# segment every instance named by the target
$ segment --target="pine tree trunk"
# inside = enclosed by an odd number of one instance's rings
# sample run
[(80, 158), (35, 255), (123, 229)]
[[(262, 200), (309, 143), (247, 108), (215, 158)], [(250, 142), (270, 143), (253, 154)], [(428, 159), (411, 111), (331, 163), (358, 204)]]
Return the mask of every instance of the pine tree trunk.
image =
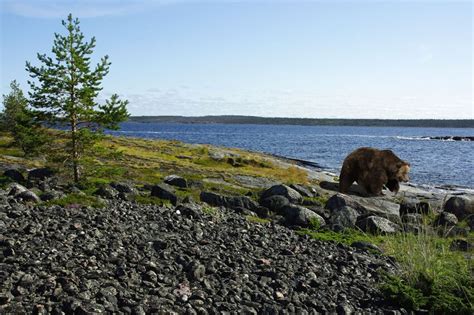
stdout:
[(74, 114), (71, 120), (71, 130), (72, 142), (73, 166), (73, 170), (74, 182), (78, 183), (79, 179), (79, 163), (78, 159), (79, 155), (78, 153), (77, 132), (77, 120)]

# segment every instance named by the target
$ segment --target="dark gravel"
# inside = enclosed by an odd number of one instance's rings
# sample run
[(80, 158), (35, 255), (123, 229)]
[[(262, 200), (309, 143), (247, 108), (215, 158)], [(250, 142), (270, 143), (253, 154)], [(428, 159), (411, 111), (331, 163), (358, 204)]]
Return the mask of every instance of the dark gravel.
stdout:
[(377, 270), (392, 270), (392, 265), (386, 257), (369, 254), (363, 250), (313, 240), (277, 224), (264, 225), (249, 222), (242, 216), (223, 208), (212, 214), (204, 214), (199, 206), (171, 208), (139, 205), (122, 201), (112, 201), (105, 209), (28, 206), (8, 202), (4, 196), (0, 206), (0, 313), (76, 314), (113, 313), (136, 314), (154, 313), (203, 314), (315, 314), (319, 312), (346, 314), (357, 311), (376, 314), (397, 313), (385, 302), (376, 288), (379, 280)]

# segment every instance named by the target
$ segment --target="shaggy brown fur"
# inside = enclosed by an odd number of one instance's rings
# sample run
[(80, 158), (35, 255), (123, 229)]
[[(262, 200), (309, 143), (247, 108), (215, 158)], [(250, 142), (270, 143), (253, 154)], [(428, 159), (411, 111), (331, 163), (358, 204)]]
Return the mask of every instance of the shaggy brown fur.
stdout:
[(369, 195), (381, 195), (384, 184), (390, 191), (397, 193), (400, 187), (398, 182), (405, 182), (409, 180), (408, 173), (410, 169), (410, 164), (400, 159), (390, 150), (379, 150), (367, 147), (363, 147), (355, 150), (346, 157), (343, 163), (340, 175), (339, 191), (343, 193), (347, 193), (351, 184), (355, 181), (364, 188)]

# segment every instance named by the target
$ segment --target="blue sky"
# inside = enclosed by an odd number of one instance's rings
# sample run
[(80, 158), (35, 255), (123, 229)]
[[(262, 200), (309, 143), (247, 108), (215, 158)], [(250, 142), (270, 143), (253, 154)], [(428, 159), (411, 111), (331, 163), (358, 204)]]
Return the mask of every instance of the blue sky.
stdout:
[(81, 26), (86, 38), (97, 37), (95, 59), (108, 54), (112, 63), (111, 70), (103, 83), (102, 99), (115, 92), (130, 100), (129, 111), (134, 115), (184, 115), (189, 116), (230, 114), (275, 117), (348, 118), (429, 118), (446, 119), (451, 118), (474, 119), (473, 90), (473, 32), (472, 27), (473, 5), (471, 1), (259, 1), (202, 1), (76, 0), (0, 0), (1, 52), (0, 93), (7, 94), (11, 80), (16, 79), (26, 91), (28, 75), (24, 68), (27, 60), (37, 65), (36, 53), (50, 53), (55, 32), (65, 33), (60, 21), (70, 12), (81, 20)]

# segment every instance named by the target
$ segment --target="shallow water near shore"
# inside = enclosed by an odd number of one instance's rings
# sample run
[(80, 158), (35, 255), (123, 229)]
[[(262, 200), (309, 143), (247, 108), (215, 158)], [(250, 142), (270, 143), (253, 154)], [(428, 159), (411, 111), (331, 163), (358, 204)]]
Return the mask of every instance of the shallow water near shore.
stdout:
[(429, 140), (424, 137), (443, 136), (474, 136), (474, 128), (428, 128), (317, 126), (211, 124), (138, 123), (122, 123), (120, 131), (111, 131), (110, 134), (152, 139), (170, 139), (193, 143), (209, 144), (221, 146), (232, 147), (268, 153), (315, 162), (327, 170), (338, 173), (345, 156), (358, 147), (368, 146), (383, 149), (391, 149), (401, 158), (411, 163), (411, 182), (418, 184), (431, 185), (457, 185), (474, 188), (474, 141), (455, 141)]

